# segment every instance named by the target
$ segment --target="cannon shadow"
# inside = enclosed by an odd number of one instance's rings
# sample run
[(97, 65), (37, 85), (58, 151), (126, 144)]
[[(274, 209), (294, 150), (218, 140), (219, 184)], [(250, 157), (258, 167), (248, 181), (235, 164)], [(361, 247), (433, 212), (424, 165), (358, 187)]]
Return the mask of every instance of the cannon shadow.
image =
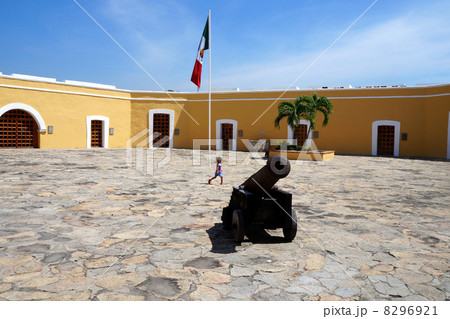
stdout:
[(223, 223), (215, 223), (214, 226), (206, 230), (207, 233), (211, 241), (212, 245), (211, 252), (217, 253), (226, 254), (237, 252), (236, 247), (238, 244), (234, 242), (232, 232), (223, 229)]
[(248, 237), (250, 242), (254, 244), (274, 244), (285, 243), (287, 242), (284, 236), (278, 236), (269, 234), (265, 229), (253, 229), (255, 230), (250, 230), (246, 237)]
[[(224, 254), (228, 254), (237, 252), (236, 247), (240, 245), (233, 241), (233, 235), (232, 231), (223, 229), (223, 223), (215, 223), (214, 226), (206, 230), (212, 244), (211, 252)], [(277, 244), (286, 242), (285, 238), (281, 236), (275, 236), (271, 235), (263, 229), (258, 229), (250, 231), (247, 235), (248, 239), (246, 239), (242, 242), (250, 242), (254, 244)]]

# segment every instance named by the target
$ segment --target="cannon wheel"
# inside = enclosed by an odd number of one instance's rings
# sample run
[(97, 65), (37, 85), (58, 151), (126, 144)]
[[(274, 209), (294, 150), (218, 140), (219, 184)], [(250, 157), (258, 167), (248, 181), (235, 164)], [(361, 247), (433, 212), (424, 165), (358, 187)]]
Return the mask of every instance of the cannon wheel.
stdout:
[(235, 210), (233, 211), (232, 220), (233, 238), (236, 243), (241, 243), (244, 239), (245, 232), (244, 215), (242, 211), (240, 210)]
[(291, 214), (290, 216), (286, 216), (285, 226), (283, 228), (283, 234), (286, 240), (286, 241), (290, 242), (296, 237), (297, 229), (297, 217), (296, 213), (294, 209), (291, 210)]

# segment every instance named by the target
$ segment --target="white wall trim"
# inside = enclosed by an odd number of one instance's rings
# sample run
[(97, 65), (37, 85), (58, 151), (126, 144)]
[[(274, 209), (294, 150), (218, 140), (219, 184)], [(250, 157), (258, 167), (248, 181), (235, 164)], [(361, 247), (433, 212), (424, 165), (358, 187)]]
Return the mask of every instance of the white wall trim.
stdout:
[[(429, 98), (446, 96), (450, 96), (450, 93), (440, 93), (442, 94), (418, 95), (409, 95), (411, 96), (404, 95), (394, 96), (396, 95), (388, 96), (350, 96), (326, 97), (330, 100), (343, 100), (366, 99), (399, 99), (422, 98)], [(281, 98), (228, 98), (226, 99), (214, 98), (210, 101), (217, 102), (240, 101), (277, 101)], [(208, 101), (208, 99), (189, 99), (188, 102), (203, 102)], [(296, 97), (287, 97), (282, 100), (296, 100)], [(250, 93), (253, 91), (241, 91), (236, 93)], [(257, 92), (266, 93), (264, 92), (272, 93), (272, 91), (255, 91)], [(141, 100), (140, 98), (129, 98), (132, 100)], [(146, 98), (142, 98), (142, 100), (148, 100)], [(308, 92), (306, 91), (298, 91), (301, 92)], [(170, 99), (166, 99), (167, 101), (172, 100)]]
[(90, 82), (86, 82), (70, 80), (65, 80), (64, 83), (65, 84), (76, 86), (86, 87), (89, 88), (93, 88), (109, 90), (116, 90), (116, 86), (112, 85), (102, 84)]
[[(88, 96), (102, 98), (107, 98), (132, 101), (178, 101), (201, 102), (209, 101), (206, 99), (198, 99), (178, 98), (177, 95), (192, 95), (198, 93), (188, 92), (171, 92), (168, 98), (139, 98), (125, 97), (109, 95), (89, 93), (78, 92), (62, 90), (49, 89), (21, 86), (0, 84), (0, 87), (7, 88), (20, 89), (54, 93), (69, 94), (83, 96)], [(375, 96), (354, 96), (328, 97), (328, 99), (333, 100), (370, 99), (392, 99), (431, 98), (436, 97), (449, 96), (450, 93), (437, 93), (439, 94), (419, 95), (397, 95)], [(280, 98), (232, 98), (226, 99), (214, 98), (210, 101), (218, 102), (237, 101), (278, 101)], [(117, 90), (109, 90), (114, 92), (135, 93), (157, 93), (164, 94), (164, 92), (159, 91), (132, 91), (115, 89)], [(240, 91), (238, 94), (256, 92), (256, 93), (277, 92), (279, 91)], [(425, 87), (408, 87), (408, 89), (422, 89)], [(283, 100), (294, 100), (297, 98), (286, 98)], [(68, 84), (61, 83), (57, 82), (57, 84), (69, 86)], [(310, 92), (308, 90), (298, 92)], [(396, 89), (401, 91), (401, 88)], [(373, 90), (380, 90), (378, 89), (370, 89)], [(223, 92), (226, 93), (233, 93), (231, 92)], [(221, 94), (216, 92), (215, 94)]]
[(46, 132), (46, 125), (41, 115), (32, 107), (28, 105), (21, 103), (10, 103), (0, 108), (0, 117), (5, 113), (11, 110), (18, 109), (25, 111), (31, 115), (37, 123), (39, 132)]
[(149, 129), (148, 127), (149, 133), (149, 148), (153, 148), (153, 130), (154, 114), (169, 114), (169, 122), (170, 120), (169, 129), (169, 149), (173, 148), (174, 125), (174, 119), (175, 113), (173, 110), (167, 109), (152, 109), (154, 110), (149, 110), (148, 119), (149, 117)]
[(32, 81), (40, 82), (44, 82), (57, 83), (56, 78), (52, 78), (29, 75), (19, 74), (12, 73), (10, 77), (16, 79)]
[(91, 122), (94, 120), (102, 121), (103, 122), (102, 129), (102, 140), (103, 148), (108, 148), (109, 140), (109, 118), (104, 116), (88, 116), (86, 117), (87, 137), (86, 142), (87, 148), (91, 148)]
[[(292, 129), (288, 124), (287, 126), (288, 128), (287, 132), (287, 136), (288, 142), (289, 143), (297, 145), (297, 143), (298, 142), (294, 141), (294, 133)], [(307, 130), (309, 130), (310, 126), (310, 121), (302, 119), (301, 119), (299, 123), (299, 125), (307, 125)], [(309, 133), (307, 137), (306, 144), (307, 147), (311, 147), (311, 139), (312, 131), (309, 131)]]
[(384, 120), (380, 120), (378, 121), (374, 121), (372, 124), (372, 154), (373, 156), (377, 156), (377, 152), (378, 132), (378, 126), (387, 125), (393, 126), (395, 127), (394, 138), (394, 156), (397, 157), (399, 156), (400, 131), (400, 122), (398, 121)]
[[(65, 85), (89, 87), (93, 85), (98, 85), (102, 87), (109, 87), (105, 89), (123, 92), (140, 93), (161, 93), (161, 91), (153, 91), (135, 90), (119, 89), (112, 85), (89, 82), (73, 81), (69, 80), (61, 81), (57, 81), (53, 78), (43, 77), (30, 75), (16, 74), (7, 75), (0, 72), (0, 77), (3, 78), (24, 80), (34, 82), (47, 82)], [(404, 86), (404, 84), (396, 85), (373, 85), (353, 87), (345, 86), (334, 86), (327, 85), (316, 87), (312, 87), (300, 89), (296, 87), (291, 88), (290, 91), (310, 91), (314, 90), (327, 91), (354, 90), (384, 90), (420, 88), (436, 88), (448, 86), (448, 83), (440, 83), (436, 84), (417, 84), (413, 86)], [(224, 89), (214, 90), (214, 93), (246, 92), (284, 92), (285, 89), (264, 89), (259, 90), (255, 89), (249, 90), (242, 90), (238, 88), (234, 88), (232, 89)], [(197, 94), (197, 92), (173, 92), (171, 93), (193, 94)], [(78, 84), (69, 84), (65, 82), (69, 82), (80, 83)], [(323, 89), (324, 86), (328, 87), (327, 89)]]
[(448, 127), (448, 131), (447, 146), (447, 159), (450, 159), (450, 113), (449, 111)]
[(231, 119), (221, 119), (216, 121), (216, 149), (219, 150), (223, 150), (222, 132), (221, 125), (221, 124), (225, 124), (225, 123), (234, 125), (233, 126), (233, 132), (232, 147), (231, 151), (236, 151), (237, 149), (237, 135), (238, 121)]

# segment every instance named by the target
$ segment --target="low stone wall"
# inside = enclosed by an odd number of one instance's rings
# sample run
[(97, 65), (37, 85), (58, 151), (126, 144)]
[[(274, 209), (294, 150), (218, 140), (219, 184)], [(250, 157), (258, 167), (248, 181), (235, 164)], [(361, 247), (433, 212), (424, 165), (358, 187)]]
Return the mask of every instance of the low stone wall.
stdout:
[(286, 157), (290, 160), (300, 160), (321, 161), (325, 161), (333, 159), (335, 151), (308, 151), (274, 150), (270, 150), (269, 155), (269, 156), (276, 155), (282, 155)]

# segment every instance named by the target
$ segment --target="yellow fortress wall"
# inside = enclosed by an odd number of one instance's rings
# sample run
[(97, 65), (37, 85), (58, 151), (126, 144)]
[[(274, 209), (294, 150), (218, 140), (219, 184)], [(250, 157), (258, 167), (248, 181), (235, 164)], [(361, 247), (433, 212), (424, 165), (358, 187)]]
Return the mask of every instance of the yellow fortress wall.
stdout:
[(110, 120), (110, 126), (115, 129), (114, 135), (109, 136), (109, 147), (115, 148), (124, 146), (130, 135), (130, 107), (129, 94), (115, 91), (85, 88), (58, 84), (52, 84), (10, 79), (0, 79), (0, 108), (11, 103), (19, 103), (33, 107), (43, 118), (47, 126), (53, 126), (54, 130), (53, 135), (47, 132), (39, 134), (39, 148), (86, 148), (86, 140), (87, 136), (86, 121), (86, 116), (107, 116)]
[[(395, 122), (400, 133), (407, 133), (406, 140), (400, 138), (398, 142), (398, 156), (447, 158), (449, 144), (450, 84), (419, 87), (322, 89), (312, 90), (212, 92), (212, 105), (211, 137), (216, 140), (216, 122), (232, 121), (234, 131), (242, 133), (237, 139), (236, 150), (248, 150), (241, 139), (288, 139), (288, 130), (286, 121), (281, 122), (280, 129), (274, 127), (273, 122), (276, 116), (278, 103), (285, 100), (292, 100), (301, 95), (310, 95), (315, 92), (320, 96), (327, 96), (334, 103), (334, 112), (328, 126), (321, 127), (322, 119), (319, 115), (316, 131), (319, 137), (312, 139), (319, 150), (335, 150), (337, 154), (373, 155), (374, 122), (382, 125), (386, 121)], [(144, 92), (120, 90), (107, 86), (92, 87), (65, 83), (31, 77), (31, 79), (0, 75), (0, 115), (4, 106), (20, 104), (30, 106), (40, 115), (45, 123), (45, 132), (39, 133), (39, 148), (87, 148), (89, 127), (86, 118), (95, 116), (109, 119), (109, 127), (114, 129), (113, 135), (108, 135), (108, 147), (115, 148), (143, 146), (142, 141), (148, 137), (152, 113), (163, 111), (171, 114), (173, 148), (192, 148), (194, 139), (208, 139), (208, 93)], [(48, 126), (53, 126), (53, 135), (48, 132)], [(141, 138), (132, 138), (140, 134)]]

